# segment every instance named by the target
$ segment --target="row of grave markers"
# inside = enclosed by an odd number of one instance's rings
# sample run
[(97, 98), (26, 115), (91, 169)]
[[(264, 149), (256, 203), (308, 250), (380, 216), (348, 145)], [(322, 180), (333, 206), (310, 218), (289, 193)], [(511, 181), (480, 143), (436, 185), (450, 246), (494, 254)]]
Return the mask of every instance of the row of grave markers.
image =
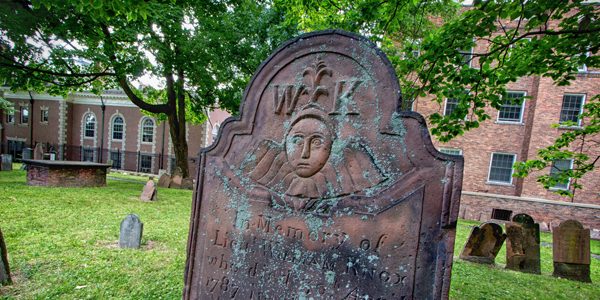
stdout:
[[(477, 263), (494, 264), (497, 255), (505, 240), (506, 242), (506, 269), (536, 274), (540, 274), (540, 241), (539, 224), (534, 222), (533, 218), (526, 214), (518, 214), (513, 217), (512, 222), (506, 223), (506, 234), (499, 224), (489, 222), (473, 228), (463, 250), (460, 255), (460, 259)], [(590, 273), (590, 230), (583, 227), (580, 222), (573, 220), (566, 220), (553, 230), (553, 253), (554, 269), (553, 276), (585, 282), (591, 282)]]

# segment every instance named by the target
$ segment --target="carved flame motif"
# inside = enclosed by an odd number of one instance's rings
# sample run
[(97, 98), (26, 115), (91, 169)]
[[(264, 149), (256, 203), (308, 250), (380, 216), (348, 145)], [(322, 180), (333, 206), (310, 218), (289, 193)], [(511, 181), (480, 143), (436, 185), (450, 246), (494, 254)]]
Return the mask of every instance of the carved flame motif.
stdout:
[(316, 102), (321, 95), (328, 97), (329, 93), (327, 87), (321, 86), (321, 82), (322, 78), (326, 75), (332, 78), (333, 70), (327, 67), (323, 61), (319, 61), (314, 68), (312, 67), (308, 67), (303, 71), (303, 76), (311, 81), (312, 85), (310, 88), (306, 88), (307, 93), (310, 94), (309, 102)]

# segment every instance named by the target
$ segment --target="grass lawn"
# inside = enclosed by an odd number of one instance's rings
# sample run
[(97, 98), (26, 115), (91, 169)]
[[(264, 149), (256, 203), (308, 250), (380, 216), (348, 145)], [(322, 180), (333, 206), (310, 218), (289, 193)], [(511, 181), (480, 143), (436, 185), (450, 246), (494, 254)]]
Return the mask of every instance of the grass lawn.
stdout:
[[(0, 172), (0, 226), (7, 242), (14, 285), (0, 288), (0, 299), (180, 299), (183, 286), (183, 274), (192, 192), (187, 190), (159, 189), (157, 202), (142, 202), (138, 200), (145, 177), (111, 174), (106, 188), (56, 188), (30, 187), (25, 185), (25, 171)], [(592, 284), (580, 283), (552, 277), (552, 247), (542, 247), (542, 275), (532, 275), (504, 270), (505, 248), (500, 251), (495, 268), (456, 260), (453, 267), (451, 299), (600, 299), (600, 260), (592, 259)], [(120, 221), (129, 213), (137, 213), (144, 223), (143, 250), (124, 250), (117, 247)], [(457, 258), (474, 222), (461, 221), (458, 227), (455, 254)], [(600, 255), (600, 242), (592, 240), (592, 252)], [(542, 233), (542, 242), (552, 242), (551, 234)]]

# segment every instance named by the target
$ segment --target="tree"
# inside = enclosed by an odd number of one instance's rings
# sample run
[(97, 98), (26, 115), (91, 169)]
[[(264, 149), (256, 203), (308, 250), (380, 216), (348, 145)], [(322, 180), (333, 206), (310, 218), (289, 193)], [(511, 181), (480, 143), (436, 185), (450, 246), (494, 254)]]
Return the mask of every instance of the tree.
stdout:
[[(164, 115), (168, 122), (178, 168), (188, 177), (187, 157), (186, 122), (190, 117), (188, 110), (197, 115), (216, 105), (234, 112), (238, 107), (243, 89), (253, 71), (275, 46), (292, 35), (293, 29), (281, 25), (281, 13), (263, 4), (245, 0), (203, 1), (168, 0), (146, 1), (120, 0), (16, 0), (0, 5), (0, 79), (13, 89), (43, 91), (51, 93), (67, 93), (74, 90), (90, 90), (97, 93), (110, 88), (120, 87), (135, 105), (150, 113)], [(140, 89), (135, 87), (145, 77), (162, 82), (159, 86)]]
[[(457, 108), (447, 117), (436, 112), (428, 117), (432, 127), (431, 132), (441, 141), (447, 141), (479, 126), (480, 122), (491, 119), (484, 108), (491, 107), (498, 109), (502, 106), (507, 84), (526, 76), (550, 77), (559, 85), (567, 85), (576, 78), (578, 67), (585, 64), (588, 68), (599, 68), (600, 28), (600, 10), (597, 5), (589, 5), (580, 0), (545, 1), (541, 0), (500, 1), (474, 1), (474, 6), (452, 17), (447, 14), (456, 12), (456, 5), (447, 1), (325, 1), (314, 8), (300, 4), (313, 2), (289, 0), (295, 5), (287, 13), (298, 19), (303, 29), (336, 26), (374, 36), (395, 66), (401, 82), (405, 104), (414, 98), (430, 95), (441, 104), (444, 98), (458, 98)], [(574, 158), (574, 168), (538, 178), (547, 188), (570, 177), (577, 179), (597, 166), (599, 157), (585, 152), (587, 148), (597, 146), (600, 129), (598, 125), (600, 96), (595, 96), (585, 107), (582, 129), (564, 132), (553, 145), (541, 151), (539, 159), (517, 165), (517, 175), (525, 176), (534, 170), (547, 167), (556, 159)], [(486, 45), (471, 55), (462, 49), (470, 49), (476, 45)], [(420, 51), (419, 56), (411, 55), (414, 51)], [(572, 196), (573, 190), (562, 193)], [(582, 187), (574, 182), (573, 189)], [(343, 11), (343, 16), (331, 17)], [(407, 30), (407, 25), (419, 27)], [(473, 61), (478, 67), (469, 67)]]

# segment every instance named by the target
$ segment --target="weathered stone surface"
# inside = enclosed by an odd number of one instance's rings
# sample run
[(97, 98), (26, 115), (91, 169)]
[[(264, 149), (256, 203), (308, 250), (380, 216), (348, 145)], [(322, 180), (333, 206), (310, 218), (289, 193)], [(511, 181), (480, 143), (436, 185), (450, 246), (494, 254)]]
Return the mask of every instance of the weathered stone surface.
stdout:
[(180, 188), (185, 189), (192, 190), (194, 186), (194, 183), (192, 178), (184, 178), (182, 181)]
[(216, 144), (201, 152), (189, 237), (184, 299), (413, 299), (442, 299), (448, 297), (455, 229), (462, 178), (462, 158), (438, 153), (433, 147), (423, 118), (416, 113), (399, 111), (401, 98), (398, 82), (391, 65), (380, 50), (363, 38), (342, 31), (325, 31), (304, 35), (287, 43), (270, 57), (254, 76), (244, 95), (240, 119), (224, 121)]
[(583, 228), (582, 224), (575, 220), (568, 220), (563, 222), (557, 227), (553, 228), (553, 253), (554, 269), (553, 276), (586, 282), (591, 282), (590, 273), (590, 265), (591, 259), (590, 254), (590, 230)]
[(182, 172), (180, 168), (178, 166), (173, 173), (171, 177), (171, 187), (177, 188), (181, 188), (182, 183), (183, 179)]
[(501, 226), (494, 223), (485, 223), (480, 226), (477, 226), (472, 229), (471, 234), (463, 250), (460, 255), (460, 259), (478, 263), (491, 264), (495, 264), (495, 259), (506, 238), (506, 234), (504, 234)]
[(518, 214), (513, 217), (512, 222), (506, 223), (507, 236), (506, 243), (507, 243), (506, 256), (507, 264), (505, 268), (528, 273), (540, 274), (540, 243), (539, 224), (535, 223), (533, 219), (528, 214)]
[(28, 166), (27, 171), (27, 184), (34, 186), (78, 187), (99, 187), (106, 186), (106, 175), (111, 165), (97, 163), (74, 161), (62, 161), (40, 160), (24, 160), (22, 161)]
[(0, 157), (1, 162), (0, 167), (0, 171), (12, 171), (12, 166), (13, 160), (12, 155), (8, 154), (1, 154)]
[(10, 271), (10, 269), (8, 259), (8, 254), (4, 238), (1, 229), (0, 230), (0, 286), (5, 285), (11, 284), (12, 282)]
[(120, 225), (119, 248), (140, 248), (143, 231), (143, 224), (137, 215), (133, 214), (129, 214), (121, 223)]
[(163, 174), (159, 176), (158, 185), (159, 187), (168, 188), (170, 187), (171, 183), (171, 178), (169, 174), (165, 173), (163, 173)]
[(36, 160), (43, 160), (44, 158), (44, 151), (43, 146), (41, 143), (37, 143), (35, 146), (33, 154), (33, 159)]
[(157, 190), (153, 179), (149, 179), (144, 187), (140, 197), (140, 200), (145, 201), (155, 201), (157, 196)]

